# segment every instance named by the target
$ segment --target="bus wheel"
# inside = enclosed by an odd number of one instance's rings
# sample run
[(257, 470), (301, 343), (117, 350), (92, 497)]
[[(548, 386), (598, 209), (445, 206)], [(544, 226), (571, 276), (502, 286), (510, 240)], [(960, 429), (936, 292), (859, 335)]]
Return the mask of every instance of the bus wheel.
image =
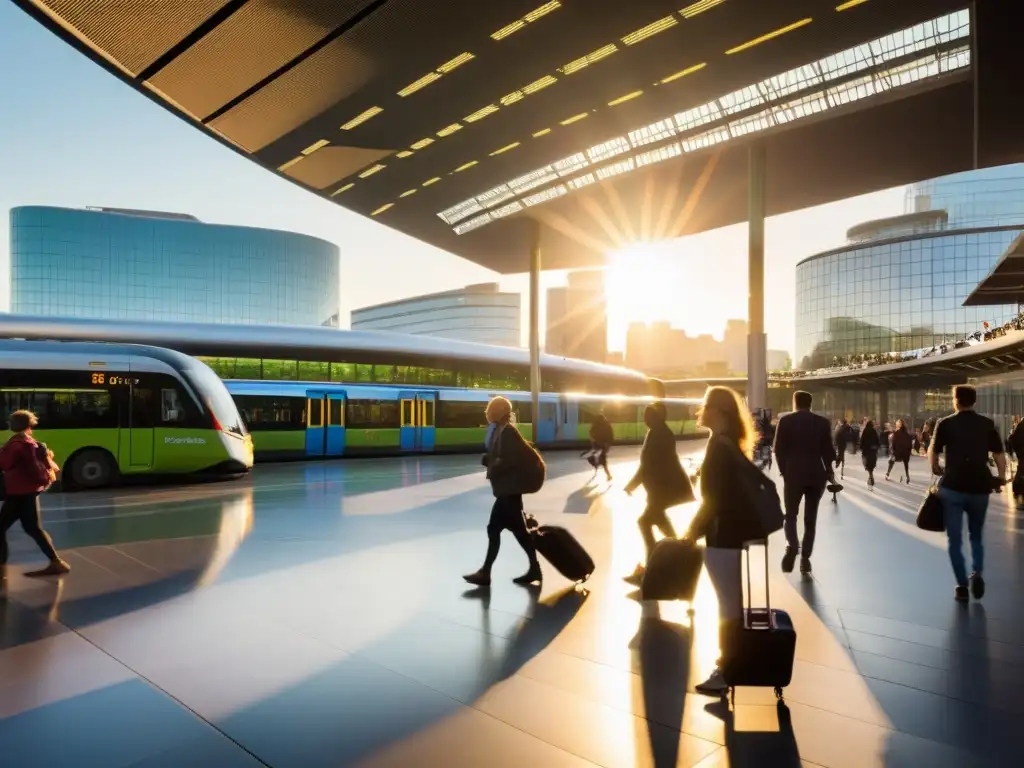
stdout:
[(112, 457), (106, 451), (95, 449), (87, 449), (74, 456), (70, 463), (70, 473), (73, 484), (78, 488), (91, 489), (104, 487), (111, 484), (116, 471)]

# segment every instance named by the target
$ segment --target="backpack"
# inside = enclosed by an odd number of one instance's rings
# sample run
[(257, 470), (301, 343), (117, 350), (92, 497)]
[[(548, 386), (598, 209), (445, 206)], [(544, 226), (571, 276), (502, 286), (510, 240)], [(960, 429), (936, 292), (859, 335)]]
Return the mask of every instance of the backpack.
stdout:
[(530, 443), (526, 442), (526, 447), (529, 453), (530, 461), (522, 466), (519, 472), (520, 476), (519, 481), (521, 487), (520, 494), (532, 494), (538, 492), (542, 487), (546, 478), (546, 466), (540, 454)]
[(47, 446), (43, 443), (38, 443), (32, 450), (32, 454), (26, 469), (27, 473), (33, 480), (34, 484), (47, 488), (56, 480), (56, 475), (51, 464)]
[(738, 496), (752, 513), (754, 520), (766, 540), (769, 535), (783, 528), (784, 516), (781, 502), (776, 485), (763, 471), (745, 457), (732, 443), (732, 451), (736, 459), (735, 463), (737, 468), (736, 476)]

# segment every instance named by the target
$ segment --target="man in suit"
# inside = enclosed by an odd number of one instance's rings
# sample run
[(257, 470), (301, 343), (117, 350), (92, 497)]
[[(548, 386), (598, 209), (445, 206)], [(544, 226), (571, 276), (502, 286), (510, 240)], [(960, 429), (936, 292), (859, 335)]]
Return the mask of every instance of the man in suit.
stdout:
[(810, 560), (814, 544), (818, 507), (832, 472), (832, 466), (836, 459), (829, 420), (811, 411), (812, 395), (806, 391), (796, 391), (793, 396), (794, 411), (780, 418), (776, 431), (774, 450), (777, 463), (784, 482), (785, 529), (787, 548), (782, 561), (782, 572), (792, 572), (801, 544), (797, 534), (797, 520), (801, 499), (804, 503), (804, 534), (802, 544), (801, 573), (811, 572)]

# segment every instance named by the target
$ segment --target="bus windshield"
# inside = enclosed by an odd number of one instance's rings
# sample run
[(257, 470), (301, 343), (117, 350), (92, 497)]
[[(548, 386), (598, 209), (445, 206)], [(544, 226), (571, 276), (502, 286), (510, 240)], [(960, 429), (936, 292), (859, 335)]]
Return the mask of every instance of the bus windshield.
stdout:
[(205, 406), (211, 410), (212, 414), (225, 432), (241, 436), (248, 434), (243, 421), (234, 401), (222, 381), (208, 366), (196, 361), (196, 365), (182, 370), (184, 376)]

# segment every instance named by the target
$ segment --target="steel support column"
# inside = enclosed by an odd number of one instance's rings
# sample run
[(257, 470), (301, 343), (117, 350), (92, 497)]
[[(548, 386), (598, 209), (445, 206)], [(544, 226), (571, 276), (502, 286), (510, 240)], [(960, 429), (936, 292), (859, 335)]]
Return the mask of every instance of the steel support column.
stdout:
[(763, 144), (755, 143), (749, 149), (748, 190), (748, 314), (747, 399), (749, 408), (753, 411), (767, 406), (766, 336), (764, 326), (764, 246), (765, 190), (765, 150)]
[(533, 433), (533, 442), (537, 443), (540, 423), (540, 391), (541, 387), (539, 319), (540, 297), (541, 245), (540, 222), (534, 222), (530, 248), (529, 295), (529, 336), (531, 399), (531, 417)]

